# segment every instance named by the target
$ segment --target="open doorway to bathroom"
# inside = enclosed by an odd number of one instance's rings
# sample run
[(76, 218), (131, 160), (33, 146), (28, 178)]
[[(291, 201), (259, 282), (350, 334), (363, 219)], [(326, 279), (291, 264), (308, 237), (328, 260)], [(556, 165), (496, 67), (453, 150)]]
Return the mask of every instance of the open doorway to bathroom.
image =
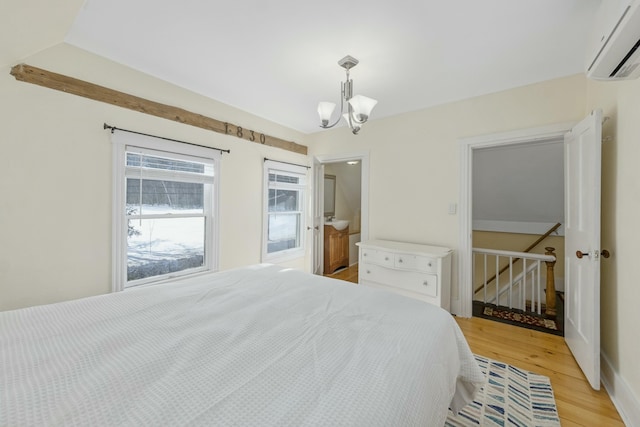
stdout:
[(331, 156), (327, 155), (317, 156), (314, 160), (315, 173), (314, 208), (314, 226), (313, 262), (312, 271), (317, 274), (326, 275), (357, 283), (357, 273), (358, 253), (356, 243), (368, 239), (368, 174), (369, 162), (368, 153), (351, 153), (353, 154)]

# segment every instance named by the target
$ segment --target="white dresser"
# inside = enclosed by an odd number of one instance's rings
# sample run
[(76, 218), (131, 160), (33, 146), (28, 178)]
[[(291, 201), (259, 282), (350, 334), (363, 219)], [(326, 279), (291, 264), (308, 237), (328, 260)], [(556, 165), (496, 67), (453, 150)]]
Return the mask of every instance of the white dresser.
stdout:
[(357, 243), (359, 247), (359, 284), (382, 288), (410, 297), (428, 302), (439, 306), (450, 311), (451, 249), (442, 247), (382, 240), (371, 240)]

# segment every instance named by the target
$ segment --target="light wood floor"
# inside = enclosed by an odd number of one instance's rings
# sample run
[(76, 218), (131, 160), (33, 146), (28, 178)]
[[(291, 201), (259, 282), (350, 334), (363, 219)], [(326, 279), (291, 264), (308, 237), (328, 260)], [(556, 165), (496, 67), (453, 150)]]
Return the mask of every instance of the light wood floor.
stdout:
[[(625, 426), (605, 390), (595, 391), (591, 388), (571, 354), (562, 337), (479, 318), (455, 318), (465, 336), (472, 351), (477, 354), (504, 362), (549, 377), (553, 388), (562, 427), (583, 426)], [(357, 265), (328, 276), (357, 284)]]
[(325, 276), (337, 279), (348, 281), (354, 283), (358, 284), (358, 264), (349, 267), (338, 271), (332, 274), (325, 274)]

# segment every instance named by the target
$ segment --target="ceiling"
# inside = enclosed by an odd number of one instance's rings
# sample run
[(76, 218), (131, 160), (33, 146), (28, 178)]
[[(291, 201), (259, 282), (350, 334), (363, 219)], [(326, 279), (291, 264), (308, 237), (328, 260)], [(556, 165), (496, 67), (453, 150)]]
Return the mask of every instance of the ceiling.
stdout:
[(320, 3), (296, 0), (242, 0), (230, 1), (184, 0), (86, 0), (68, 31), (66, 42), (185, 88), (304, 133), (320, 131), (316, 108), (319, 100), (339, 102), (340, 81), (344, 80), (344, 71), (336, 62), (349, 53), (361, 62), (351, 72), (355, 94), (362, 94), (379, 100), (372, 114), (371, 121), (436, 105), (582, 72), (591, 22), (600, 0), (460, 0), (451, 2), (426, 0), (365, 1), (361, 0), (326, 0)]

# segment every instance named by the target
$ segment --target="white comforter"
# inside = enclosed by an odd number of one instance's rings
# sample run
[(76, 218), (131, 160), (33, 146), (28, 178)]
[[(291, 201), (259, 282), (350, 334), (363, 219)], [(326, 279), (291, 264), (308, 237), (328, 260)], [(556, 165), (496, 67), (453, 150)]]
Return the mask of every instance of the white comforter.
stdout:
[(313, 426), (442, 426), (453, 398), (456, 408), (470, 398), (483, 377), (455, 321), (447, 312), (426, 303), (382, 291), (273, 266), (259, 265), (185, 280), (57, 304), (0, 313), (0, 426), (81, 425), (100, 425)]

